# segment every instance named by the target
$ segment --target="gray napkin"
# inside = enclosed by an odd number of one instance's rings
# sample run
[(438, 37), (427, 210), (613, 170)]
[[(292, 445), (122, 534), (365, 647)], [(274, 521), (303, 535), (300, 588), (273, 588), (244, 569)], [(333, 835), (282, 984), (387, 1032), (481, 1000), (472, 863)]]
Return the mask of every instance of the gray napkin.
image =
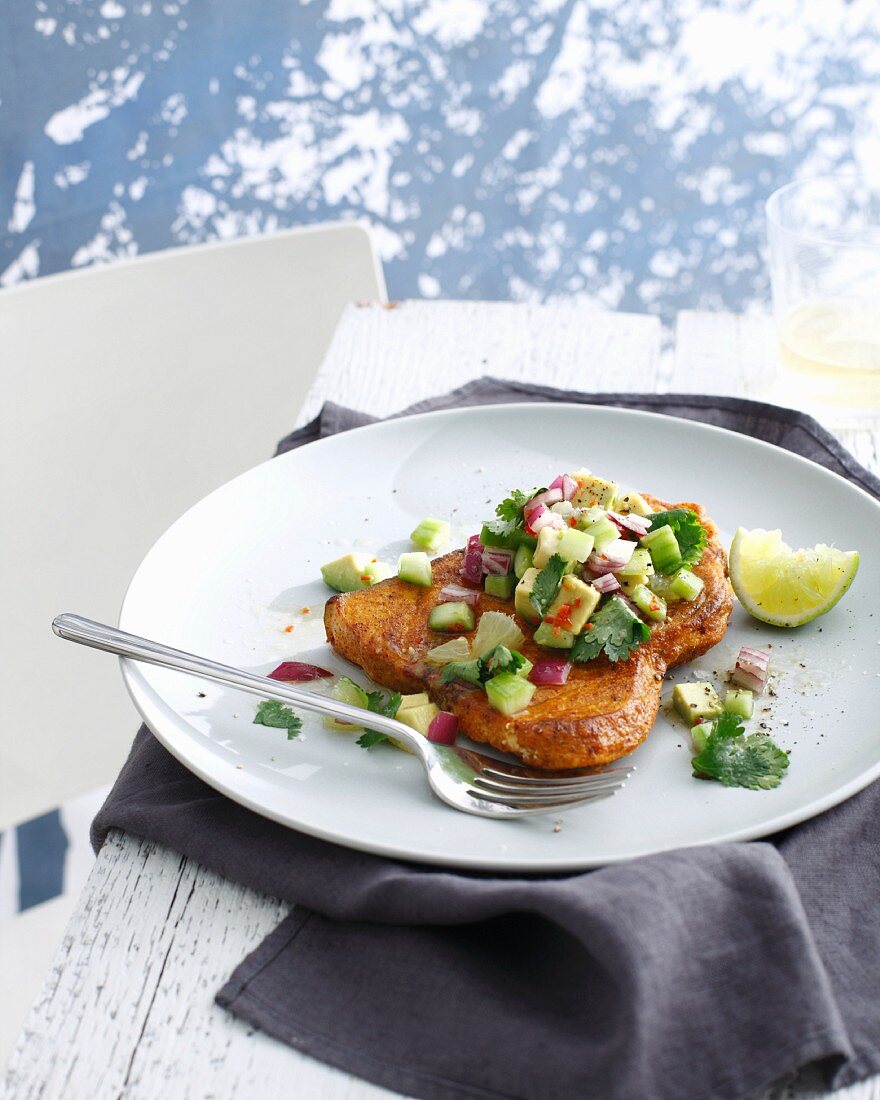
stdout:
[[(229, 801), (192, 775), (142, 728), (114, 788), (92, 827), (96, 849), (113, 827), (156, 840), (239, 882), (294, 904), (290, 914), (236, 970), (217, 996), (218, 1003), (297, 1049), (390, 1089), (427, 1100), (518, 1097), (524, 1100), (741, 1098), (810, 1064), (835, 1088), (880, 1071), (880, 783), (838, 807), (769, 841), (676, 851), (582, 874), (548, 878), (437, 871), (341, 848), (278, 826)], [(562, 400), (641, 408), (713, 423), (767, 440), (811, 458), (880, 497), (880, 483), (808, 416), (753, 402), (697, 396), (583, 395), (485, 379), (407, 411), (523, 400)], [(279, 444), (283, 451), (369, 421), (365, 415), (328, 404), (317, 419)]]

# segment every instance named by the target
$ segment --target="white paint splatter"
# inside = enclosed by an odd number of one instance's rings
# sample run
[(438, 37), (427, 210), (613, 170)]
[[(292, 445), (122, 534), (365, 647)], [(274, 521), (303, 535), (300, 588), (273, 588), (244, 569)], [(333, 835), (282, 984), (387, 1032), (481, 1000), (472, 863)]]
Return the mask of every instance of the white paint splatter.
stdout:
[(27, 245), (18, 256), (0, 275), (0, 286), (7, 287), (29, 278), (33, 278), (38, 275), (40, 266), (39, 248), (40, 240), (34, 240)]
[(34, 199), (35, 180), (34, 161), (25, 161), (16, 189), (12, 213), (8, 223), (8, 228), (11, 233), (23, 233), (31, 223), (36, 210)]
[(87, 161), (76, 164), (64, 165), (54, 174), (53, 179), (54, 184), (61, 190), (65, 190), (70, 187), (78, 185), (87, 179), (91, 168), (91, 163)]

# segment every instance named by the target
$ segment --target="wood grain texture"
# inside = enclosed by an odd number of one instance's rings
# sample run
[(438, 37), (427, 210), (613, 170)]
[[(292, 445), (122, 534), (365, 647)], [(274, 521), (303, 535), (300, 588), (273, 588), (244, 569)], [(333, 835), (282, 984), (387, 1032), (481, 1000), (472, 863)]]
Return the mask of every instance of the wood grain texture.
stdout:
[[(165, 848), (114, 833), (100, 855), (10, 1064), (3, 1095), (11, 1100), (101, 1100), (105, 1097), (146, 1100), (165, 1095), (170, 1100), (273, 1100), (277, 1097), (376, 1100), (393, 1094), (344, 1075), (250, 1029), (213, 1004), (213, 996), (237, 964), (282, 919), (287, 907), (220, 878)], [(381, 415), (488, 373), (577, 389), (655, 390), (659, 386), (659, 327), (655, 319), (592, 313), (576, 307), (437, 302), (348, 309), (307, 399), (299, 423), (309, 419), (327, 398)], [(685, 344), (674, 362), (670, 389), (749, 394), (752, 378), (760, 377), (759, 340), (751, 320), (723, 315), (686, 314), (679, 328)], [(880, 471), (880, 433), (861, 430), (842, 437), (867, 466)], [(809, 1077), (798, 1086), (776, 1088), (761, 1100), (818, 1100), (827, 1094)], [(834, 1093), (835, 1100), (880, 1100), (880, 1078)]]
[(775, 342), (771, 320), (766, 315), (744, 316), (731, 314), (682, 311), (676, 319), (673, 375), (668, 388), (671, 392), (721, 394), (768, 400), (776, 367), (774, 359)]

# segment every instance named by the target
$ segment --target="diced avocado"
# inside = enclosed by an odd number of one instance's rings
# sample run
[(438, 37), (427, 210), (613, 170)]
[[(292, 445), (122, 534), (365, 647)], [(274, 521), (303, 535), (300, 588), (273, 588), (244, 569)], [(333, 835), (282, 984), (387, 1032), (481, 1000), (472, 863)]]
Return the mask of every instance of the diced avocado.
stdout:
[(682, 563), (680, 550), (672, 528), (668, 525), (664, 525), (642, 537), (640, 541), (642, 546), (649, 549), (651, 558), (657, 572), (668, 574), (675, 573), (680, 567)]
[(541, 622), (534, 634), (534, 640), (536, 644), (546, 647), (558, 649), (570, 649), (574, 643), (575, 636), (572, 632), (545, 622)]
[(436, 605), (429, 614), (428, 624), (430, 629), (447, 633), (462, 633), (472, 631), (475, 626), (475, 617), (472, 609), (466, 602), (450, 602)]
[(484, 587), (487, 594), (502, 599), (507, 599), (512, 596), (517, 585), (517, 579), (513, 573), (505, 575), (494, 575), (490, 574), (485, 577)]
[[(545, 621), (562, 626), (575, 635), (582, 632), (586, 623), (595, 610), (600, 600), (600, 593), (591, 585), (573, 576), (563, 576), (559, 589), (545, 616)], [(561, 615), (565, 622), (557, 622)]]
[(524, 574), (533, 564), (533, 549), (527, 546), (523, 545), (517, 548), (514, 558), (514, 573), (517, 579), (521, 579)]
[(426, 553), (422, 552), (411, 552), (400, 555), (398, 565), (398, 575), (402, 580), (419, 586), (430, 587), (433, 583), (431, 562)]
[(396, 716), (399, 717), (401, 711), (412, 708), (427, 705), (431, 702), (427, 693), (416, 693), (408, 695), (402, 695)]
[(411, 534), (410, 538), (415, 544), (432, 553), (449, 542), (450, 534), (450, 525), (445, 521), (434, 519), (425, 519), (418, 524)]
[(619, 577), (621, 588), (625, 595), (632, 598), (634, 591), (640, 587), (647, 587), (650, 578), (646, 575), (631, 577)]
[(530, 598), (534, 584), (539, 572), (538, 568), (530, 567), (524, 574), (517, 585), (515, 591), (515, 612), (528, 623), (535, 624), (540, 623), (540, 616), (532, 604)]
[[(347, 677), (342, 677), (334, 686), (330, 693), (332, 699), (368, 710), (369, 702), (366, 692), (360, 687)], [(362, 726), (337, 719), (328, 716), (323, 718), (323, 724), (325, 728), (346, 732), (353, 732), (361, 730)]]
[(662, 597), (655, 593), (645, 585), (639, 585), (627, 593), (648, 621), (659, 622), (665, 620), (667, 613), (667, 606)]
[(741, 689), (731, 688), (726, 691), (723, 704), (724, 711), (737, 715), (746, 720), (752, 717), (754, 706), (754, 693), (747, 689)]
[(537, 545), (533, 554), (533, 565), (539, 569), (543, 569), (547, 564), (550, 558), (556, 553), (563, 530), (546, 527), (539, 532)]
[(632, 491), (628, 491), (617, 496), (614, 505), (614, 510), (620, 513), (632, 513), (643, 517), (653, 514), (653, 510), (639, 493)]
[(671, 589), (682, 599), (688, 601), (694, 600), (702, 591), (704, 586), (702, 579), (686, 568), (681, 568), (671, 577), (670, 582)]
[(322, 566), (321, 571), (324, 582), (330, 587), (340, 592), (349, 592), (363, 589), (391, 575), (390, 567), (370, 555), (361, 553), (349, 553)]
[(673, 701), (675, 708), (682, 718), (692, 726), (699, 720), (705, 721), (720, 716), (723, 711), (721, 702), (714, 688), (706, 681), (697, 683), (676, 685), (673, 692)]
[(429, 701), (427, 703), (417, 706), (398, 710), (396, 717), (400, 721), (426, 737), (428, 728), (433, 720), (439, 712), (439, 708)]
[(620, 569), (615, 572), (620, 580), (642, 575), (649, 576), (655, 572), (649, 550), (644, 548), (637, 548), (633, 553), (629, 561)]
[(489, 680), (485, 685), (486, 695), (491, 706), (506, 716), (510, 716), (526, 708), (529, 704), (536, 689), (531, 682), (513, 673), (503, 672)]
[(619, 492), (619, 485), (593, 475), (590, 475), (582, 480), (578, 477), (580, 487), (573, 500), (576, 507), (588, 507), (597, 504), (606, 509), (611, 508)]
[(584, 528), (585, 532), (594, 538), (594, 550), (600, 552), (619, 537), (619, 530), (605, 515), (589, 524)]
[(594, 539), (592, 535), (573, 528), (567, 528), (561, 532), (556, 551), (566, 562), (585, 563), (594, 547)]

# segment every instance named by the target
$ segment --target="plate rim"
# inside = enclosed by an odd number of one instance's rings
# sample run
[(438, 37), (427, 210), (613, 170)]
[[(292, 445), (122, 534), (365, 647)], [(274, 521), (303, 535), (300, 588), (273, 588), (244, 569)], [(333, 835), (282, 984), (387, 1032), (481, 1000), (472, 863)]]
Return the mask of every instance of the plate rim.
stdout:
[[(790, 810), (767, 821), (671, 848), (663, 845), (634, 853), (595, 854), (589, 857), (497, 858), (462, 855), (438, 857), (427, 853), (415, 854), (392, 844), (345, 838), (322, 827), (302, 823), (264, 805), (235, 787), (235, 774), (227, 781), (184, 754), (174, 737), (169, 737), (154, 713), (165, 708), (164, 720), (172, 726), (176, 736), (193, 742), (198, 756), (203, 751), (187, 722), (160, 697), (142, 676), (138, 663), (123, 657), (119, 662), (126, 690), (146, 726), (175, 759), (213, 789), (260, 816), (292, 830), (349, 849), (419, 865), (510, 873), (547, 873), (583, 871), (690, 848), (763, 839), (808, 820), (848, 800), (880, 777), (880, 758), (857, 777), (795, 810)], [(155, 550), (193, 511), (232, 484), (280, 458), (363, 433), (380, 433), (396, 422), (442, 419), (495, 411), (567, 409), (666, 421), (674, 426), (682, 421), (709, 435), (722, 433), (816, 471), (862, 496), (880, 512), (880, 501), (860, 486), (815, 461), (779, 445), (732, 429), (655, 411), (577, 402), (546, 402), (524, 401), (457, 407), (389, 417), (314, 440), (241, 472), (193, 503), (156, 540), (140, 562), (126, 588), (116, 622), (122, 630), (130, 593)], [(225, 772), (229, 767), (224, 761), (220, 770)]]

